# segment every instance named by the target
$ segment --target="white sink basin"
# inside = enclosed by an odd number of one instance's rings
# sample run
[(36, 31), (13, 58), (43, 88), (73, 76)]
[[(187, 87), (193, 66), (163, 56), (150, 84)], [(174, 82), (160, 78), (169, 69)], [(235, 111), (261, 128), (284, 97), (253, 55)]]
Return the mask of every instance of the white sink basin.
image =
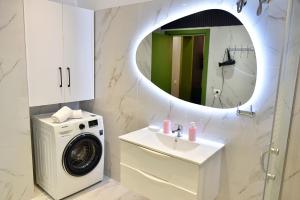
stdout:
[(181, 152), (185, 152), (192, 151), (199, 147), (200, 144), (187, 141), (180, 138), (176, 140), (175, 139), (175, 138), (169, 135), (165, 135), (161, 133), (154, 133), (153, 136), (157, 138), (158, 142), (167, 147), (175, 151)]
[(172, 134), (166, 135), (161, 132), (155, 132), (151, 131), (147, 128), (142, 129), (119, 137), (121, 140), (154, 150), (155, 151), (192, 162), (199, 165), (203, 163), (224, 147), (224, 144), (202, 139), (197, 139), (196, 143), (188, 141), (186, 137), (180, 138), (176, 142), (175, 138), (176, 134)]

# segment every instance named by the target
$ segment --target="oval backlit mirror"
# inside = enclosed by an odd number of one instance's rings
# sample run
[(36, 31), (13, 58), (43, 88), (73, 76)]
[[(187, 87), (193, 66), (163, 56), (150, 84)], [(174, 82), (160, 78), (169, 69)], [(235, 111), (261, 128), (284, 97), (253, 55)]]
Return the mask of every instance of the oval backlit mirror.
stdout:
[(220, 10), (207, 10), (184, 17), (163, 26), (149, 34), (140, 44), (137, 51), (137, 64), (141, 73), (161, 89), (170, 94), (176, 97), (189, 102), (201, 105), (218, 108), (230, 108), (235, 107), (240, 103), (244, 103), (248, 101), (252, 95), (255, 87), (257, 66), (255, 51), (250, 37), (246, 29), (240, 21), (234, 16), (226, 11)]

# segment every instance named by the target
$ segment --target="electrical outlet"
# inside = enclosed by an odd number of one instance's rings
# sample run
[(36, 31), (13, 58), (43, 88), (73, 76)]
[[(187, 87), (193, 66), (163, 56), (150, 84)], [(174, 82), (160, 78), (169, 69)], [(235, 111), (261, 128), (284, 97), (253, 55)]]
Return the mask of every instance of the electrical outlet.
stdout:
[(219, 89), (213, 89), (213, 94), (218, 96), (219, 95), (221, 94), (221, 90)]

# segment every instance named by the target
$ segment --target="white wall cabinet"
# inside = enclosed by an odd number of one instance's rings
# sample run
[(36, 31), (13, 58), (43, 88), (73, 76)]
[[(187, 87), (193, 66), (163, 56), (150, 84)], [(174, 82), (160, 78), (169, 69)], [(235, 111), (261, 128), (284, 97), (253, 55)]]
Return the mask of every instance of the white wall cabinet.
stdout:
[(29, 91), (29, 100), (30, 106), (34, 106), (89, 100), (94, 98), (94, 12), (89, 10), (62, 4), (45, 0), (24, 0), (26, 44), (27, 62), (27, 67)]

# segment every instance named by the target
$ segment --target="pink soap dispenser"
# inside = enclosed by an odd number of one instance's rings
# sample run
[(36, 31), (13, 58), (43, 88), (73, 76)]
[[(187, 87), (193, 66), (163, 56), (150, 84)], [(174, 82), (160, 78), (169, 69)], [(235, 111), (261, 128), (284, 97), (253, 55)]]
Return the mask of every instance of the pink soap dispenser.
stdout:
[(196, 140), (196, 136), (197, 130), (196, 123), (195, 122), (191, 122), (190, 125), (191, 125), (189, 129), (189, 135), (188, 133), (189, 139), (189, 141), (195, 142)]
[(171, 120), (167, 119), (163, 121), (163, 132), (164, 134), (168, 134), (171, 133)]

